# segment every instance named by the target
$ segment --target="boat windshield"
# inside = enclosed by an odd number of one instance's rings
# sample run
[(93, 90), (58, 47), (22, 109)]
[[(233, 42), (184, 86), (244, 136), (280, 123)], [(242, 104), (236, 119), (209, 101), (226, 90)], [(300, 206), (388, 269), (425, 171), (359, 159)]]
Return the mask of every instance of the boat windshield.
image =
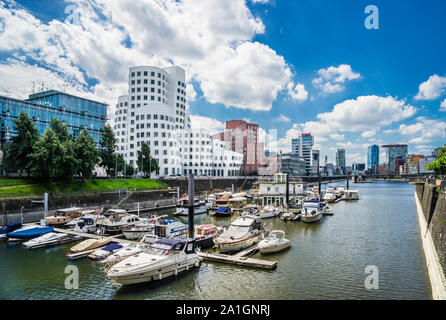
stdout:
[(163, 256), (169, 250), (163, 249), (152, 247), (150, 247), (144, 252), (150, 255), (159, 256)]

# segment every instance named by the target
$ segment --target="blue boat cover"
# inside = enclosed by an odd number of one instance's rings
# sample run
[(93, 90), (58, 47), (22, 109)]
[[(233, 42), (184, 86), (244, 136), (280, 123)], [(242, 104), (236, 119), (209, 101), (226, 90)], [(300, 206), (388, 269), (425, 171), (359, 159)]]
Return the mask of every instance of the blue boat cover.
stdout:
[(35, 227), (37, 228), (33, 228), (21, 231), (17, 231), (6, 234), (8, 238), (27, 239), (31, 239), (47, 233), (55, 231), (53, 227)]
[(317, 199), (313, 199), (309, 200), (306, 200), (305, 203), (316, 203), (321, 202)]
[(5, 225), (5, 226), (0, 229), (0, 234), (4, 234), (12, 232), (15, 230), (19, 229), (22, 226), (21, 222), (12, 222)]
[(230, 208), (226, 207), (222, 207), (218, 208), (216, 212), (219, 213), (226, 213), (230, 211)]
[(123, 247), (123, 246), (117, 243), (113, 243), (109, 245), (102, 249), (102, 250), (107, 251), (111, 251), (119, 249)]

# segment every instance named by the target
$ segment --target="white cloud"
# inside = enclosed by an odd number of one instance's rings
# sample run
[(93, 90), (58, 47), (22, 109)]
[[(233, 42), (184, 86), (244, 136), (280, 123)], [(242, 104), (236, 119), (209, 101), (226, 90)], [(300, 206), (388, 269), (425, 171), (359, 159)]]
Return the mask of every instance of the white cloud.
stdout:
[(375, 136), (379, 130), (380, 129), (371, 129), (373, 130), (368, 130), (363, 132), (361, 135), (363, 138), (370, 138)]
[(398, 100), (390, 96), (382, 97), (371, 95), (373, 96), (362, 96), (336, 104), (331, 112), (322, 113), (317, 115), (320, 122), (333, 129), (344, 131), (356, 132), (376, 130), (383, 126), (406, 119), (412, 116), (416, 113), (415, 107), (406, 104), (404, 100)]
[(343, 91), (345, 88), (344, 84), (347, 81), (358, 79), (362, 76), (358, 73), (354, 73), (350, 65), (342, 64), (337, 67), (331, 66), (325, 69), (321, 69), (318, 71), (319, 77), (314, 79), (313, 80), (313, 85), (317, 88), (321, 89), (322, 93), (327, 94), (335, 93)]
[(288, 90), (288, 93), (292, 100), (299, 101), (297, 102), (302, 102), (308, 99), (308, 93), (306, 90), (304, 85), (300, 83), (294, 86), (295, 85), (291, 82), (289, 82), (287, 86)]
[(202, 116), (192, 115), (190, 116), (191, 122), (191, 127), (194, 128), (198, 128), (207, 129), (211, 130), (212, 133), (216, 133), (224, 131), (225, 125), (220, 121), (216, 119), (208, 117)]
[(444, 131), (446, 127), (446, 122), (438, 120), (434, 120), (423, 117), (418, 117), (416, 123), (409, 125), (401, 124), (399, 128), (399, 133), (402, 135), (407, 136), (410, 144), (425, 144), (430, 142), (434, 139), (444, 136)]
[(282, 114), (280, 114), (278, 118), (275, 119), (276, 121), (281, 122), (290, 122), (291, 120), (290, 118)]
[(416, 100), (434, 100), (440, 97), (444, 92), (446, 88), (446, 77), (442, 77), (436, 74), (434, 74), (426, 81), (420, 84), (418, 93), (415, 97)]
[(441, 103), (440, 107), (440, 111), (445, 112), (446, 112), (446, 99)]
[[(186, 69), (187, 81), (194, 79), (201, 88), (206, 99), (213, 103), (221, 103), (228, 107), (269, 111), (279, 92), (286, 89), (293, 75), (284, 58), (267, 46), (256, 42), (251, 42), (255, 35), (265, 33), (265, 27), (260, 18), (253, 16), (244, 0), (184, 0), (180, 2), (173, 0), (160, 1), (146, 0), (73, 0), (80, 14), (80, 26), (55, 20), (45, 24), (17, 5), (6, 6), (0, 3), (0, 17), (4, 22), (4, 29), (0, 36), (0, 48), (14, 57), (27, 58), (39, 63), (42, 67), (51, 71), (60, 78), (95, 94), (98, 99), (105, 99), (113, 106), (118, 96), (126, 92), (128, 68), (135, 65), (151, 65), (166, 66), (174, 64)], [(189, 85), (188, 90), (191, 101), (196, 97), (196, 93)], [(86, 79), (95, 79), (99, 84), (91, 88)], [(6, 91), (11, 91), (6, 81), (2, 81)], [(304, 94), (297, 92), (299, 98)]]
[(344, 140), (345, 137), (344, 134), (330, 134), (329, 137), (334, 140)]

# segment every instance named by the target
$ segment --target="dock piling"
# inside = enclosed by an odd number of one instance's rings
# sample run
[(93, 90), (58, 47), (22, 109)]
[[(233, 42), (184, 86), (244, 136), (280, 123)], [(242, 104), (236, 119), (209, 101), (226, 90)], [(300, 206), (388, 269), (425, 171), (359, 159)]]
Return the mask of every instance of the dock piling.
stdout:
[(194, 174), (190, 172), (188, 182), (189, 206), (188, 217), (189, 233), (189, 238), (194, 238)]

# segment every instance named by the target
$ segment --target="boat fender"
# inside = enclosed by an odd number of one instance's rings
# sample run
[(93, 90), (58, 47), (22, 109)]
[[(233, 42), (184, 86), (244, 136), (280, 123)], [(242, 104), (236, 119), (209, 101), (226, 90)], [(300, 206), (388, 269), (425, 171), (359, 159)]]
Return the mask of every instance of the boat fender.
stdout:
[(186, 263), (186, 271), (188, 271), (189, 267), (188, 263), (187, 265)]
[(200, 264), (199, 260), (198, 262), (197, 260), (194, 265), (196, 265), (194, 266), (198, 268)]
[(159, 276), (159, 280), (162, 280), (162, 273), (160, 273)]
[(175, 270), (175, 276), (179, 275), (178, 274), (178, 270), (176, 268)]

